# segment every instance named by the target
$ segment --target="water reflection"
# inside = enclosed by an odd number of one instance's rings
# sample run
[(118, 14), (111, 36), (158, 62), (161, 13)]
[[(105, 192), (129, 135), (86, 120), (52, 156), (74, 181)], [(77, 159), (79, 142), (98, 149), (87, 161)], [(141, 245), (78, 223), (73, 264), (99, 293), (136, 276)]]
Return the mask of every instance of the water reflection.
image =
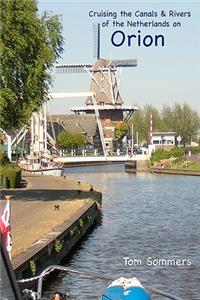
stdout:
[[(199, 214), (200, 210), (199, 203), (199, 177), (164, 175), (159, 175), (143, 173), (135, 175), (125, 173), (122, 165), (103, 166), (66, 169), (68, 175), (89, 182), (103, 191), (102, 221), (86, 238), (66, 262), (67, 266), (75, 269), (95, 272), (109, 275), (115, 278), (122, 276), (128, 277), (136, 276), (147, 286), (152, 286), (162, 289), (185, 299), (199, 299), (199, 279), (200, 262), (199, 258), (200, 238), (199, 234), (200, 222)], [(47, 289), (54, 290), (59, 290), (70, 294), (71, 299), (97, 299), (99, 294), (107, 286), (108, 282), (90, 279), (71, 274), (59, 274), (58, 279)], [(181, 261), (180, 265), (161, 265), (157, 264), (150, 266), (146, 263), (148, 258), (152, 260), (166, 260)], [(139, 260), (143, 263), (126, 266), (123, 257), (129, 257), (135, 261)], [(155, 295), (152, 299), (164, 299)], [(190, 260), (190, 266), (184, 260)]]

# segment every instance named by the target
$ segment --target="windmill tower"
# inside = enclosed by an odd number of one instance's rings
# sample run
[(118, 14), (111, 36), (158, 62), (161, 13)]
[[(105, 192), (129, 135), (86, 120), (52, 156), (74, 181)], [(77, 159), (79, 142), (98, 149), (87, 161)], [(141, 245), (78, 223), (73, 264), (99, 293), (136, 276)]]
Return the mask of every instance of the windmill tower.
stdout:
[(91, 79), (90, 90), (90, 95), (86, 98), (85, 107), (74, 108), (70, 109), (76, 114), (86, 113), (87, 114), (95, 114), (99, 130), (102, 147), (105, 156), (106, 156), (108, 148), (112, 150), (115, 137), (114, 122), (126, 122), (137, 108), (133, 106), (125, 106), (119, 91), (120, 74), (121, 68), (133, 67), (137, 67), (137, 61), (134, 59), (126, 59), (116, 60), (102, 59), (100, 52), (101, 47), (100, 34), (100, 24), (94, 24), (94, 56), (96, 60), (94, 64), (65, 64), (56, 66), (57, 71), (63, 73), (88, 73)]

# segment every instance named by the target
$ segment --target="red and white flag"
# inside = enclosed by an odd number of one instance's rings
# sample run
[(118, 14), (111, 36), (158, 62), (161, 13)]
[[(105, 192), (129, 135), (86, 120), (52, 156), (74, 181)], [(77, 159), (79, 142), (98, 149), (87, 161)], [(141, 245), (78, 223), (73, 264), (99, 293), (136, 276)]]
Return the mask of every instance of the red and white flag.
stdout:
[(10, 217), (11, 213), (10, 204), (10, 200), (7, 200), (6, 206), (0, 220), (0, 228), (2, 235), (3, 240), (8, 252), (10, 252), (12, 248), (12, 244), (11, 227)]

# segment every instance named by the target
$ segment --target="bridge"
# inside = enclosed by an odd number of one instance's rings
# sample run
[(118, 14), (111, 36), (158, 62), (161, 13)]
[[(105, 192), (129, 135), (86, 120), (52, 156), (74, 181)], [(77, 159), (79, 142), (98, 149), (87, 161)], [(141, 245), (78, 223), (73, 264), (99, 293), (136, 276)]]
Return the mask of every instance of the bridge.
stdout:
[(137, 155), (127, 156), (129, 155), (119, 156), (78, 156), (60, 157), (54, 158), (54, 162), (57, 163), (73, 165), (81, 164), (79, 165), (85, 164), (83, 165), (90, 164), (95, 164), (114, 163), (122, 163), (128, 161), (145, 161), (149, 160), (149, 155), (139, 154), (135, 154)]

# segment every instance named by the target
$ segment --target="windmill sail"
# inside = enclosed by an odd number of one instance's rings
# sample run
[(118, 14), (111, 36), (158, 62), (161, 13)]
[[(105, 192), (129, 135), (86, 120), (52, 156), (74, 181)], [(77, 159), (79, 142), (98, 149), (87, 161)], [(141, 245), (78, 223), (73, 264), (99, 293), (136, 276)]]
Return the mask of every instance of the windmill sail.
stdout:
[(94, 23), (93, 26), (93, 48), (94, 54), (93, 52), (94, 57), (96, 60), (100, 59), (100, 46), (101, 48), (100, 41), (100, 24)]
[(87, 72), (85, 68), (90, 69), (94, 66), (90, 64), (60, 64), (62, 65), (57, 65), (56, 68), (56, 72), (59, 73), (85, 73)]
[[(92, 79), (90, 87), (90, 91), (94, 93), (95, 95), (96, 100), (97, 104), (106, 105), (104, 104), (115, 105), (122, 105), (123, 103), (122, 99), (118, 91), (117, 86), (116, 71), (117, 71), (114, 65), (112, 65), (112, 62), (108, 60), (100, 59), (99, 58), (94, 65), (92, 72)], [(86, 105), (91, 105), (92, 103), (92, 98), (88, 97), (86, 101)]]

